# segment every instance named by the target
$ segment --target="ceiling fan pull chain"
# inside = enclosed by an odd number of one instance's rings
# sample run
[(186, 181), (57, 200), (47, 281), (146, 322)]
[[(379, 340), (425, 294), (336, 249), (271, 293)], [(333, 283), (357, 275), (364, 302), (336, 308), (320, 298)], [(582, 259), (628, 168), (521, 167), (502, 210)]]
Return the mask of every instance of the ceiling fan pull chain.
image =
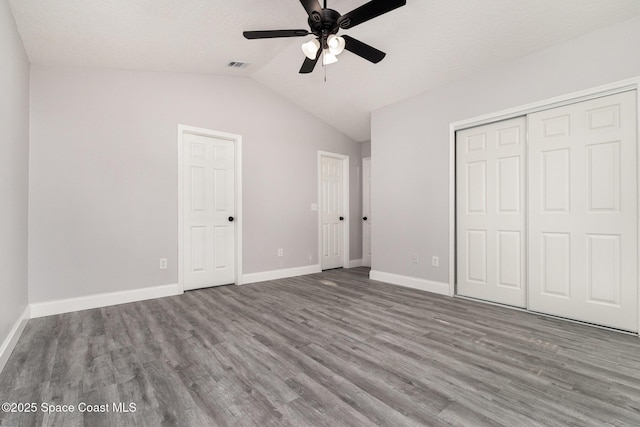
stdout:
[(324, 79), (325, 84), (327, 80), (327, 66), (325, 64), (325, 51), (323, 48), (323, 54), (322, 52), (323, 57), (323, 61)]

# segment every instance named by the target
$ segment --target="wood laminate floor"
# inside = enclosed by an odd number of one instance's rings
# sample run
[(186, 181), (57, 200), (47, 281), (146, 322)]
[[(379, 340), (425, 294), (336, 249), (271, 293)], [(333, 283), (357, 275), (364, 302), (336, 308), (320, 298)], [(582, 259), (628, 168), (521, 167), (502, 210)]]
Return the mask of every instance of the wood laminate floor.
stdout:
[[(640, 426), (640, 340), (636, 337), (471, 301), (441, 296), (368, 280), (368, 269), (357, 268), (242, 286), (229, 286), (188, 292), (184, 295), (30, 320), (0, 378), (1, 402), (34, 403), (39, 407), (34, 413), (0, 413), (2, 426), (160, 426), (347, 426), (502, 425), (510, 427), (536, 425), (563, 426)], [(75, 412), (43, 413), (41, 405), (73, 405)], [(81, 412), (80, 404), (108, 405), (109, 413)], [(113, 404), (135, 404), (135, 412), (115, 412)]]

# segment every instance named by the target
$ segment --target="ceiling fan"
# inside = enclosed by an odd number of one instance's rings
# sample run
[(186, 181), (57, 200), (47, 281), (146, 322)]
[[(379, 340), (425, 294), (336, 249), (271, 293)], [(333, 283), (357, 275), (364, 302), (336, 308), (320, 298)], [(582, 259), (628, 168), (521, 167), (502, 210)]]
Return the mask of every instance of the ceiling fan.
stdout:
[(300, 0), (308, 15), (308, 23), (310, 31), (303, 29), (248, 31), (243, 32), (244, 37), (248, 39), (256, 39), (290, 37), (302, 37), (312, 34), (317, 37), (301, 45), (306, 58), (299, 72), (304, 73), (311, 73), (322, 54), (323, 56), (323, 66), (337, 61), (336, 56), (345, 49), (373, 63), (378, 63), (385, 57), (385, 53), (369, 45), (347, 35), (337, 36), (339, 29), (348, 29), (405, 5), (407, 0), (373, 0), (343, 15), (332, 9), (327, 8), (327, 0), (324, 0), (324, 7), (321, 7), (319, 0)]

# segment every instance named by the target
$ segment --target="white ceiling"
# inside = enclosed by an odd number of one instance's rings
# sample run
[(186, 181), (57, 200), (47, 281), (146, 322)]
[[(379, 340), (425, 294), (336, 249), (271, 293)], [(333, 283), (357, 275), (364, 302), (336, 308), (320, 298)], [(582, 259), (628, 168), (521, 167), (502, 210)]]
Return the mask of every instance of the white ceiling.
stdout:
[[(30, 61), (35, 64), (235, 75), (251, 77), (358, 141), (370, 139), (370, 111), (390, 104), (509, 59), (519, 57), (611, 24), (640, 15), (640, 0), (408, 0), (407, 5), (349, 30), (340, 31), (386, 52), (388, 56), (376, 66), (348, 52), (341, 54), (338, 63), (324, 68), (317, 66), (312, 74), (301, 76), (298, 72), (304, 57), (299, 45), (312, 37), (258, 40), (245, 40), (242, 35), (242, 30), (290, 29), (307, 28), (305, 10), (296, 0), (9, 0)], [(363, 4), (367, 0), (329, 0), (328, 6), (343, 14)], [(248, 61), (252, 65), (245, 69), (232, 69), (225, 66), (232, 60)]]

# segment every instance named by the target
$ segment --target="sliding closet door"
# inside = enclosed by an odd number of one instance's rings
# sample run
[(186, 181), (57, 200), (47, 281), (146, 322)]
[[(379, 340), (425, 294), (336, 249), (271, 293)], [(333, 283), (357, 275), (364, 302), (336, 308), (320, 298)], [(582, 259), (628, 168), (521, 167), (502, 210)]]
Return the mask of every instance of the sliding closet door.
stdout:
[(529, 120), (529, 306), (532, 310), (632, 331), (638, 330), (637, 230), (636, 93), (632, 91), (531, 114)]
[(526, 307), (525, 199), (525, 129), (526, 121), (524, 117), (459, 131), (456, 135), (456, 186), (457, 272), (456, 276), (457, 294), (470, 297), (521, 307)]

